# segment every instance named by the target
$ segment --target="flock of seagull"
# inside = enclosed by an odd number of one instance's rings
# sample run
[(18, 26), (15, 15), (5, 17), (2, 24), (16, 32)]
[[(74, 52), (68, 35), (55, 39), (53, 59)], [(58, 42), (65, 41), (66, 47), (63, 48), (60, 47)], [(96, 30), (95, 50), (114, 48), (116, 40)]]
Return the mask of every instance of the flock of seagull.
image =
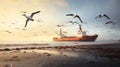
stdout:
[[(104, 18), (104, 17), (108, 19), (109, 20), (110, 20), (110, 17), (108, 15), (104, 14), (101, 14), (97, 16), (96, 15), (95, 19), (100, 18)], [(66, 14), (66, 16), (73, 16), (73, 18), (78, 18), (82, 24), (83, 22), (79, 15), (75, 14)], [(109, 24), (110, 23), (115, 24), (115, 22), (113, 21), (109, 21), (105, 23), (105, 24)], [(75, 24), (73, 23), (79, 24), (79, 23), (75, 21), (73, 22), (74, 21), (69, 21), (69, 23)]]
[[(26, 28), (29, 22), (30, 21), (34, 21), (33, 15), (34, 16), (36, 14), (40, 13), (42, 11), (37, 11), (30, 14), (32, 15), (29, 16), (25, 14), (28, 12), (21, 12), (23, 13), (22, 16), (24, 16), (26, 19), (25, 24), (23, 30), (27, 30), (24, 28)], [(76, 24), (79, 26), (79, 30), (82, 31), (81, 24), (84, 23), (79, 15), (75, 14), (66, 14), (66, 16), (72, 16), (75, 20), (76, 18), (79, 19), (80, 22), (74, 21), (69, 21), (69, 23)], [(104, 14), (101, 14), (97, 16), (96, 15), (95, 19), (100, 18), (104, 18), (104, 17), (109, 20), (111, 19), (108, 15)], [(113, 25), (117, 24), (113, 21), (109, 21), (104, 24), (110, 24), (111, 23)], [(65, 25), (57, 25), (57, 27), (63, 27)], [(7, 30), (4, 32), (6, 32), (10, 33), (8, 34), (13, 33)], [(40, 21), (40, 20), (39, 19), (39, 21)]]
[[(69, 21), (68, 23), (76, 24), (80, 27), (79, 28), (78, 32), (82, 32), (82, 29), (81, 24), (86, 22), (83, 22), (80, 16), (76, 14), (66, 14), (66, 16), (72, 16), (75, 20), (75, 18), (79, 19), (80, 22), (74, 21)], [(109, 20), (112, 19), (106, 14), (101, 14), (97, 16), (96, 15), (95, 19), (101, 18), (105, 18)], [(117, 24), (113, 21), (109, 21), (104, 24), (110, 24), (114, 25)], [(63, 27), (65, 25), (57, 25), (57, 27)]]
[[(25, 26), (26, 28), (29, 21), (34, 21), (33, 16), (36, 14), (40, 13), (40, 11), (38, 11), (31, 13), (31, 15), (29, 16), (28, 17), (25, 13), (27, 12), (24, 12), (23, 16), (26, 17), (26, 20), (24, 28)], [(83, 22), (79, 15), (75, 14), (66, 14), (66, 16), (72, 16), (74, 18), (78, 18), (82, 24)], [(105, 14), (101, 14), (97, 16), (96, 15), (95, 20), (97, 18), (101, 18), (105, 17), (105, 18), (109, 19), (111, 18), (107, 15)], [(80, 27), (80, 23), (79, 23), (75, 21), (73, 22), (74, 21), (69, 21), (69, 23), (76, 24), (78, 24)], [(109, 21), (104, 24), (107, 24), (112, 23), (113, 25), (117, 24), (113, 21)], [(59, 27), (65, 26), (63, 25), (56, 25)]]

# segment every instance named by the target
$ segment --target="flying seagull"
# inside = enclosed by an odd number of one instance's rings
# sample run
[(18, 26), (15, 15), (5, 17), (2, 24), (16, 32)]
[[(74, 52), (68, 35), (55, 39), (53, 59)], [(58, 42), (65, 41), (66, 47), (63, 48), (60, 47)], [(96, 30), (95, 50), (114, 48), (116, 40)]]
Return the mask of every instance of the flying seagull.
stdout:
[(36, 14), (41, 12), (39, 11), (35, 11), (37, 12), (33, 12), (30, 16), (27, 16), (24, 12), (23, 16), (27, 17), (25, 18), (27, 19), (24, 27), (26, 27), (29, 20), (30, 21), (34, 21), (34, 19), (32, 17)]
[(79, 16), (76, 14), (66, 14), (66, 16), (73, 16), (73, 18), (78, 18), (79, 19), (82, 24), (83, 22), (80, 17), (81, 16)]
[(57, 25), (57, 27), (61, 27), (65, 25)]
[(113, 25), (117, 24), (113, 21), (109, 21), (104, 24), (110, 24), (111, 23)]
[(109, 19), (111, 18), (107, 16), (109, 15), (103, 14), (101, 14), (96, 17), (94, 18), (100, 18), (107, 17), (105, 18)]
[(8, 30), (3, 31), (6, 32), (10, 34), (12, 34), (14, 33)]
[(69, 23), (76, 24), (74, 23), (79, 24), (78, 22), (74, 21), (70, 21), (67, 23)]

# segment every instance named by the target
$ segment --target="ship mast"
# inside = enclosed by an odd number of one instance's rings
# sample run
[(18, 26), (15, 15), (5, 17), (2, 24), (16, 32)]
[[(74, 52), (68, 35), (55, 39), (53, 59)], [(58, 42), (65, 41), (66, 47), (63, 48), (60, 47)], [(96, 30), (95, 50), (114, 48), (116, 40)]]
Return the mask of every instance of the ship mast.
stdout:
[(79, 31), (82, 32), (82, 28), (80, 24), (79, 25)]
[(60, 27), (60, 35), (62, 38), (62, 29)]
[(61, 27), (60, 29), (60, 37), (67, 37), (67, 36), (63, 34)]

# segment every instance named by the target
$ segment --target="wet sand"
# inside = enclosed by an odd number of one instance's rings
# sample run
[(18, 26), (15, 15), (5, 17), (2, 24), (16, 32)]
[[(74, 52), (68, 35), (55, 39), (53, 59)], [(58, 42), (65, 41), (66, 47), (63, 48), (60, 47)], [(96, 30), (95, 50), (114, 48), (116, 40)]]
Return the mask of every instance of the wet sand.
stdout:
[(108, 44), (92, 45), (82, 45), (68, 46), (64, 46), (44, 47), (32, 47), (18, 48), (8, 49), (10, 48), (0, 49), (0, 67), (120, 67), (120, 43)]

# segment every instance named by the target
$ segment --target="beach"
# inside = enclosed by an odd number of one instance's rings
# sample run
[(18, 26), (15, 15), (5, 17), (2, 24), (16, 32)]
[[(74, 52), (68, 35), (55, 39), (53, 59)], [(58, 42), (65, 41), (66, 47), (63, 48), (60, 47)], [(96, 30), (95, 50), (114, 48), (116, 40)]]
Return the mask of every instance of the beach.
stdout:
[(105, 44), (89, 45), (83, 45), (65, 46), (49, 46), (43, 47), (45, 46), (39, 47), (30, 47), (14, 48), (8, 48), (0, 49), (0, 67), (120, 67), (120, 49), (120, 43), (112, 43), (110, 44)]
[(120, 0), (0, 0), (0, 67), (120, 67), (120, 12), (120, 7), (119, 9), (120, 4)]

